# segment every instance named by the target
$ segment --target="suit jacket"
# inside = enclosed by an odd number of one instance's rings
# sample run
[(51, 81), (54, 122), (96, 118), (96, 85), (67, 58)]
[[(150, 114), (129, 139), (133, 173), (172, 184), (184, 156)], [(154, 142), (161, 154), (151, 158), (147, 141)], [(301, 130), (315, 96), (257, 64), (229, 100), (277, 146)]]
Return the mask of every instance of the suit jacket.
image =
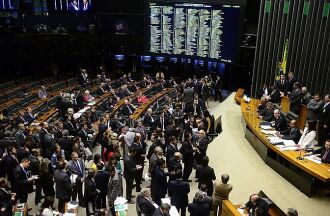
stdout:
[(182, 144), (182, 147), (180, 148), (180, 152), (183, 156), (183, 163), (193, 163), (194, 161), (194, 152), (193, 147), (191, 142), (184, 141)]
[(144, 120), (144, 124), (147, 128), (148, 127), (154, 128), (156, 125), (156, 121), (154, 120), (157, 120), (148, 113), (146, 113), (146, 115), (144, 117), (143, 122)]
[(121, 183), (121, 178), (117, 172), (116, 172), (115, 176), (111, 178), (110, 179), (108, 182), (107, 195), (109, 202), (113, 204), (117, 197), (122, 196)]
[(68, 173), (63, 171), (63, 170), (56, 169), (54, 172), (54, 180), (56, 184), (55, 190), (56, 194), (56, 198), (63, 200), (67, 202), (70, 201), (72, 190), (72, 186), (70, 178)]
[(140, 144), (134, 143), (130, 146), (133, 147), (134, 147), (136, 151), (136, 154), (133, 159), (134, 159), (135, 163), (140, 165), (143, 166), (144, 166), (144, 161), (145, 157), (141, 155), (146, 155), (146, 145), (143, 143)]
[(308, 111), (308, 120), (317, 121), (319, 118), (320, 113), (322, 112), (323, 103), (324, 102), (320, 100), (318, 101), (314, 100), (316, 99), (311, 99), (307, 105)]
[(68, 166), (70, 169), (74, 171), (77, 176), (78, 174), (78, 176), (77, 180), (80, 181), (80, 179), (84, 177), (85, 173), (85, 169), (84, 162), (80, 159), (79, 159), (75, 162), (72, 160), (69, 161)]
[(44, 140), (44, 149), (42, 149), (44, 152), (44, 156), (48, 158), (50, 158), (52, 155), (55, 145), (55, 140), (52, 136), (51, 134), (47, 133), (46, 135), (45, 133)]
[(14, 171), (15, 180), (16, 192), (20, 194), (27, 194), (29, 193), (30, 185), (29, 180), (28, 182), (27, 170), (25, 170), (18, 164), (14, 170), (13, 173)]
[[(155, 194), (155, 197), (164, 198), (167, 192), (167, 177), (164, 171), (158, 166), (155, 170), (155, 180), (153, 186), (154, 187), (153, 190)], [(156, 200), (155, 198), (155, 202), (157, 202)]]
[(15, 201), (12, 201), (11, 198), (11, 193), (10, 193), (4, 189), (0, 188), (0, 208), (5, 208), (5, 211), (0, 214), (6, 216), (11, 216), (12, 214), (12, 208), (15, 203)]
[(169, 144), (166, 149), (166, 161), (169, 162), (169, 159), (172, 158), (175, 152), (178, 152), (178, 150), (177, 146), (175, 146), (171, 144)]
[(289, 92), (293, 93), (291, 92), (294, 90), (293, 87), (295, 82), (297, 82), (297, 79), (294, 77), (292, 77), (289, 81), (288, 79), (286, 91)]
[(190, 214), (190, 216), (209, 216), (210, 213), (209, 206), (208, 204), (201, 202), (193, 202), (188, 205), (188, 210)]
[(106, 92), (105, 91), (103, 88), (99, 87), (98, 86), (97, 92), (96, 90), (97, 95), (101, 96), (102, 95)]
[(327, 126), (327, 130), (329, 133), (330, 129), (330, 103), (328, 104), (326, 106), (326, 104), (322, 107), (322, 111), (319, 118), (319, 123), (321, 126), (325, 125)]
[(136, 201), (140, 214), (138, 215), (145, 216), (152, 216), (156, 209), (151, 200), (150, 200), (146, 198), (142, 195), (141, 194), (137, 196)]
[(281, 80), (279, 80), (275, 82), (275, 85), (277, 89), (281, 92), (285, 93), (287, 92), (288, 84), (287, 80), (284, 80), (284, 82), (282, 85)]
[(70, 156), (72, 151), (73, 143), (73, 142), (72, 138), (66, 137), (62, 137), (57, 140), (58, 144), (60, 145), (62, 150), (64, 150), (64, 153), (66, 160), (70, 160)]
[(86, 177), (84, 181), (84, 188), (85, 188), (84, 192), (84, 196), (85, 202), (94, 201), (95, 201), (98, 193), (97, 192), (96, 184), (95, 183), (94, 179), (90, 178), (91, 177)]
[(278, 119), (274, 118), (274, 127), (276, 131), (283, 131), (287, 129), (287, 121), (285, 117), (281, 114), (279, 118)]
[(16, 160), (13, 156), (9, 155), (7, 155), (3, 158), (4, 164), (5, 174), (6, 172), (7, 176), (9, 181), (13, 184), (15, 184), (15, 179), (14, 172), (13, 172), (17, 165), (19, 164), (17, 158)]
[(28, 124), (32, 124), (30, 123), (34, 122), (35, 119), (32, 113), (30, 113), (26, 112), (24, 116), (24, 117), (25, 122), (28, 122)]
[(131, 178), (133, 179), (135, 175), (137, 168), (136, 170), (136, 165), (134, 160), (133, 157), (127, 154), (125, 154), (124, 157), (124, 177), (127, 178)]
[(205, 135), (203, 138), (199, 140), (199, 143), (198, 148), (201, 153), (202, 156), (205, 156), (206, 154), (206, 153), (208, 146), (209, 142), (206, 137)]
[(231, 192), (233, 188), (234, 187), (230, 184), (225, 184), (221, 182), (215, 182), (214, 184), (214, 188), (213, 199), (216, 200), (224, 200), (228, 199), (230, 191)]
[(193, 88), (188, 88), (184, 89), (183, 95), (184, 97), (184, 101), (187, 103), (192, 103), (194, 98), (194, 92)]
[(205, 184), (207, 186), (208, 190), (209, 191), (213, 191), (213, 181), (211, 181), (216, 179), (216, 177), (214, 171), (214, 169), (208, 166), (198, 166), (196, 170), (196, 177), (198, 178), (199, 182), (199, 187), (201, 184)]
[(106, 195), (107, 193), (108, 188), (108, 184), (110, 177), (109, 173), (106, 171), (102, 170), (97, 172), (94, 178), (96, 184), (97, 190), (98, 188), (101, 192), (100, 195)]
[(299, 128), (289, 128), (285, 130), (280, 132), (283, 136), (284, 135), (282, 138), (288, 140), (292, 140), (296, 143), (298, 143), (301, 136)]
[(73, 122), (65, 121), (63, 124), (64, 129), (68, 130), (70, 135), (73, 136), (75, 136), (77, 132), (77, 129), (74, 124), (71, 123)]
[(80, 137), (82, 141), (85, 145), (86, 147), (87, 143), (88, 135), (86, 129), (85, 131), (82, 129), (81, 129), (77, 132), (77, 136), (79, 136)]
[[(296, 89), (298, 90), (294, 90), (291, 95), (290, 100), (290, 110), (294, 111), (296, 112), (300, 110), (302, 98), (303, 98), (303, 94), (301, 90), (302, 89)], [(297, 113), (295, 114), (300, 114), (298, 113)]]
[(167, 167), (169, 172), (175, 172), (175, 174), (174, 175), (170, 175), (169, 180), (169, 181), (174, 180), (177, 178), (182, 176), (182, 165), (180, 161), (181, 160), (175, 160), (173, 157), (171, 158), (167, 161)]
[(278, 90), (276, 90), (270, 93), (270, 102), (275, 103), (280, 103), (281, 100), (280, 93)]
[(188, 182), (181, 180), (175, 180), (169, 182), (168, 189), (169, 196), (171, 197), (171, 204), (178, 207), (182, 207), (184, 208), (188, 206), (188, 194), (190, 191), (190, 187)]
[(135, 112), (135, 109), (132, 105), (128, 104), (130, 105), (125, 104), (122, 108), (122, 114), (126, 116), (129, 116)]
[(9, 146), (15, 146), (16, 148), (16, 144), (15, 140), (10, 137), (5, 137), (1, 139), (0, 142), (0, 149), (4, 149), (3, 150), (7, 148)]
[(319, 153), (321, 154), (320, 159), (321, 157), (321, 162), (324, 163), (328, 163), (329, 165), (330, 161), (330, 152), (328, 152), (326, 157), (323, 159), (324, 155), (325, 155), (327, 150), (326, 150), (324, 146), (323, 148), (321, 148), (313, 152), (314, 153), (318, 154)]
[(152, 215), (153, 216), (171, 216), (168, 214), (163, 214), (160, 209), (160, 207), (158, 207), (154, 212)]
[(26, 136), (24, 134), (22, 130), (18, 130), (15, 134), (15, 137), (16, 143), (18, 146), (22, 146), (24, 145)]

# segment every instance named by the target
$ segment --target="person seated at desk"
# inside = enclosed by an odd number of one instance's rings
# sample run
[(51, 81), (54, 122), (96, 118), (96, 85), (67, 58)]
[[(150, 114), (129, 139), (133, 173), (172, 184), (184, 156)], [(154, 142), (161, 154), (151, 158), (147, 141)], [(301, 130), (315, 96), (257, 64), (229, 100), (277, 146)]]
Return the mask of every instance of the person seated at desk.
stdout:
[(287, 140), (292, 140), (296, 143), (298, 143), (300, 139), (301, 136), (299, 128), (297, 126), (297, 121), (295, 120), (291, 120), (289, 124), (289, 128), (283, 131), (278, 131), (276, 135), (281, 138)]
[(139, 94), (137, 98), (138, 103), (140, 104), (144, 104), (148, 102), (148, 98), (141, 92), (139, 92)]
[(266, 97), (269, 102), (270, 100), (270, 102), (279, 104), (281, 100), (281, 95), (279, 91), (278, 90), (274, 84), (272, 87), (271, 85), (271, 90), (270, 94)]
[(261, 120), (268, 121), (272, 121), (272, 120), (274, 117), (273, 112), (274, 114), (274, 107), (273, 103), (269, 102), (266, 103), (266, 107), (265, 109), (260, 111), (259, 116), (263, 119)]
[[(314, 159), (322, 162), (323, 163), (329, 163), (330, 165), (330, 138), (328, 138), (325, 143), (324, 147), (317, 150), (313, 151), (313, 154), (316, 154), (314, 158)], [(329, 196), (330, 196), (330, 192), (329, 194), (326, 195)]]
[(94, 100), (94, 97), (90, 94), (89, 90), (86, 90), (84, 95), (83, 99), (85, 103), (88, 103)]
[(280, 113), (282, 112), (278, 109), (275, 109), (274, 112), (274, 122), (270, 125), (275, 128), (276, 131), (283, 131), (287, 129), (287, 121), (283, 114)]
[(148, 216), (152, 216), (156, 209), (152, 200), (151, 196), (151, 192), (149, 188), (145, 188), (141, 190), (141, 194), (138, 195), (136, 199), (137, 207), (137, 212), (139, 216), (143, 216), (141, 215)]
[(315, 121), (307, 121), (302, 135), (300, 138), (297, 146), (298, 146), (302, 149), (313, 148), (317, 143), (317, 141), (315, 141), (316, 133), (316, 126), (317, 122)]
[(105, 85), (105, 83), (101, 83), (98, 88), (96, 92), (98, 96), (99, 95), (100, 96), (107, 92)]
[[(256, 215), (270, 215), (268, 214), (269, 210), (269, 206), (267, 202), (263, 199), (258, 196), (257, 194), (252, 194), (254, 195), (251, 195), (248, 202), (243, 206), (242, 207), (246, 208), (246, 209), (249, 214), (249, 216)], [(257, 213), (257, 214), (254, 213), (258, 212)]]
[(267, 100), (265, 96), (264, 98), (263, 95), (260, 100), (260, 103), (258, 104), (257, 111), (260, 112), (264, 110), (265, 109), (266, 109)]

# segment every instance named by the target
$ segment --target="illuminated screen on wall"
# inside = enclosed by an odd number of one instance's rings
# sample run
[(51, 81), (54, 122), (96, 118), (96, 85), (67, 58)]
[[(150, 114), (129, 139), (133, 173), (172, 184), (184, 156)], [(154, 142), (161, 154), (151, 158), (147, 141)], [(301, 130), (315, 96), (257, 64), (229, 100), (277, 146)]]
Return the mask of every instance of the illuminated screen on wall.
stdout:
[(52, 9), (56, 11), (71, 11), (73, 12), (86, 11), (86, 12), (91, 10), (92, 9), (93, 1), (91, 0), (51, 0), (52, 2)]
[(226, 5), (179, 3), (159, 3), (151, 2), (149, 5), (149, 31), (150, 35), (149, 46), (150, 53), (194, 56), (199, 57), (216, 59), (229, 62), (235, 62), (238, 48), (240, 20), (240, 6), (232, 5)]

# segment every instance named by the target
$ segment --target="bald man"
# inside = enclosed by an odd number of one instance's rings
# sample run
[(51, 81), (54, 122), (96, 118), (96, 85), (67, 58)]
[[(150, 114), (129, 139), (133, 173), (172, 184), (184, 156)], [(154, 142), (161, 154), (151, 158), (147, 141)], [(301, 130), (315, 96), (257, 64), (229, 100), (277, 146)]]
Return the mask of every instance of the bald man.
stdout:
[(285, 129), (287, 130), (279, 131), (277, 134), (277, 136), (283, 139), (288, 140), (293, 140), (296, 144), (298, 143), (301, 136), (300, 131), (297, 125), (297, 121), (295, 120), (291, 120), (289, 124), (289, 128)]
[(169, 181), (176, 180), (174, 179), (181, 178), (182, 176), (182, 167), (181, 160), (182, 156), (180, 152), (175, 152), (173, 156), (174, 157), (169, 158), (167, 162), (167, 167), (169, 172), (174, 174), (172, 175), (169, 176)]
[(254, 195), (251, 195), (249, 200), (245, 205), (249, 213), (249, 215), (255, 215), (255, 211), (258, 210), (258, 212), (262, 212), (266, 214), (268, 214), (269, 209), (269, 205), (268, 204), (264, 199), (260, 198), (257, 194), (252, 194)]

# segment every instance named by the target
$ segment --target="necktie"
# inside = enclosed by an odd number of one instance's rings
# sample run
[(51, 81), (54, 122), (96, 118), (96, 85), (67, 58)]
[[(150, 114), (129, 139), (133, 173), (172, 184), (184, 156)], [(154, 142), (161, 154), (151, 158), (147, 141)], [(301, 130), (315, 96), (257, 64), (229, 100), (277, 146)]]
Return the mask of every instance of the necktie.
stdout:
[(326, 150), (326, 151), (322, 158), (323, 160), (326, 159), (329, 152), (329, 150)]
[(78, 161), (75, 161), (76, 166), (79, 170), (79, 174), (82, 175), (82, 172), (81, 167)]

